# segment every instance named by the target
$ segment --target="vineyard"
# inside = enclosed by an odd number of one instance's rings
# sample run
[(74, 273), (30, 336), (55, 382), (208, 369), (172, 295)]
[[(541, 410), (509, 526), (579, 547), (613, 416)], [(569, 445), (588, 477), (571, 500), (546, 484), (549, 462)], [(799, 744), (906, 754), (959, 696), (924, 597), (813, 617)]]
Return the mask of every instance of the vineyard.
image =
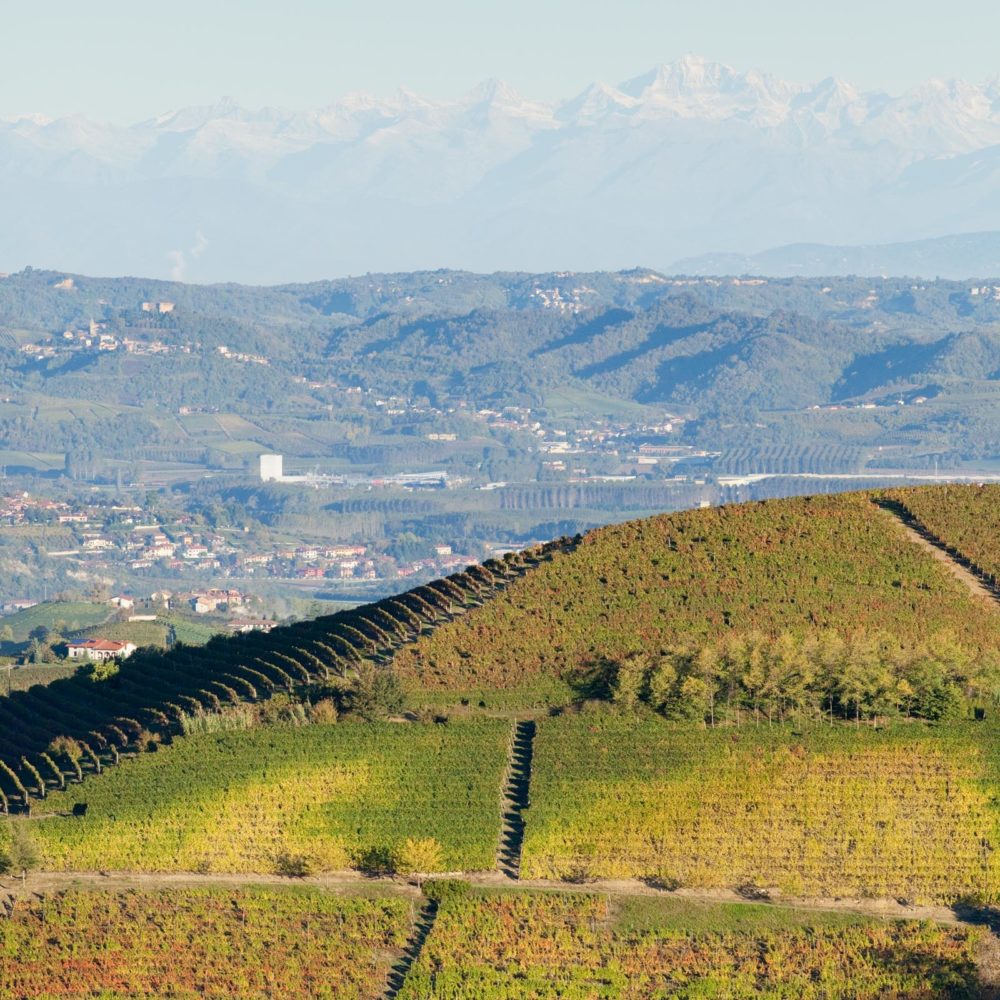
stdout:
[[(500, 825), (499, 800), (511, 731), (507, 722), (484, 719), (439, 726), (380, 723), (270, 727), (239, 732), (191, 735), (86, 782), (49, 795), (45, 807), (51, 818), (8, 821), (29, 824), (47, 869), (161, 871), (275, 872), (290, 859), (300, 859), (309, 871), (338, 870), (379, 862), (386, 866), (406, 839), (435, 839), (440, 870), (492, 868)], [(69, 816), (77, 803), (86, 803), (86, 817)]]
[(980, 486), (939, 486), (887, 491), (888, 498), (899, 503), (935, 536), (995, 581), (1000, 575), (1000, 485), (984, 485)]
[(600, 529), (587, 535), (572, 552), (558, 556), (512, 584), (476, 613), (443, 625), (395, 655), (395, 669), (405, 679), (441, 689), (515, 687), (545, 675), (574, 676), (605, 660), (666, 650), (677, 644), (716, 641), (720, 635), (804, 635), (824, 628), (842, 633), (887, 631), (915, 642), (952, 631), (972, 650), (996, 649), (1000, 611), (975, 600), (934, 558), (916, 546), (863, 494), (765, 502), (672, 514)]
[(647, 1000), (651, 998), (761, 998), (811, 1000), (928, 1000), (980, 997), (974, 955), (980, 932), (912, 923), (875, 923), (837, 916), (779, 914), (761, 907), (732, 905), (698, 909), (671, 901), (637, 901), (618, 908), (601, 897), (585, 894), (529, 894), (479, 893), (443, 902), (432, 931), (399, 997), (409, 1000), (556, 1000)]
[(541, 720), (535, 738), (531, 801), (521, 863), (523, 876), (574, 879), (597, 877), (641, 877), (663, 886), (779, 888), (786, 895), (890, 897), (946, 902), (962, 899), (1000, 900), (1000, 818), (995, 793), (1000, 777), (1000, 736), (994, 728), (968, 723), (934, 727), (900, 725), (891, 729), (814, 726), (795, 733), (790, 727), (759, 725), (702, 730), (650, 718), (595, 712)]
[[(1000, 489), (943, 488), (777, 501), (687, 512), (618, 525), (502, 558), (363, 607), (247, 635), (150, 651), (19, 690), (19, 669), (0, 705), (0, 849), (0, 871), (27, 879), (0, 892), (0, 996), (357, 997), (608, 1000), (678, 997), (932, 1000), (982, 997), (975, 967), (994, 938), (985, 928), (877, 921), (766, 905), (700, 903), (663, 890), (726, 891), (803, 906), (800, 896), (947, 905), (969, 920), (993, 920), (1000, 891), (1000, 607), (977, 596), (874, 502), (903, 504), (926, 528), (989, 575), (1000, 568)], [(271, 887), (187, 889), (198, 874), (205, 882), (270, 877)], [(504, 891), (433, 879), (420, 890), (396, 880), (451, 872)], [(79, 872), (110, 872), (109, 891), (79, 889)], [(368, 885), (367, 893), (335, 895), (319, 885)], [(596, 879), (638, 879), (644, 884), (590, 885)], [(170, 893), (149, 888), (155, 878), (177, 883)]]
[(388, 669), (400, 649), (487, 602), (516, 579), (575, 545), (575, 540), (565, 539), (499, 560), (494, 560), (377, 603), (261, 633), (215, 638), (202, 647), (179, 646), (170, 652), (140, 651), (116, 668), (88, 671), (0, 699), (0, 812), (23, 811), (49, 792), (118, 762), (122, 755), (146, 748), (153, 737), (178, 733), (184, 716), (221, 712), (234, 705), (264, 701), (278, 694), (308, 699), (311, 691), (324, 687), (346, 698), (359, 673)]
[(157, 996), (179, 998), (280, 997), (292, 1000), (324, 997), (339, 1000), (370, 1000), (380, 992), (395, 955), (403, 948), (410, 928), (410, 904), (401, 898), (366, 896), (340, 897), (317, 890), (256, 888), (240, 890), (175, 889), (168, 892), (103, 892), (76, 890), (16, 902), (9, 919), (0, 919), (0, 996), (28, 999), (56, 997), (100, 997), (107, 1000)]
[[(998, 658), (979, 655), (995, 649), (1000, 610), (977, 601), (933, 557), (910, 542), (863, 494), (771, 502), (688, 512), (614, 526), (496, 560), (370, 605), (261, 633), (212, 640), (202, 647), (180, 645), (169, 652), (141, 651), (113, 671), (88, 671), (0, 699), (0, 811), (24, 811), (45, 795), (149, 745), (152, 737), (178, 732), (183, 716), (269, 700), (275, 693), (305, 701), (320, 687), (345, 700), (360, 673), (392, 669), (420, 705), (462, 704), (495, 709), (569, 702), (589, 693), (605, 697), (612, 665), (637, 657), (662, 657), (709, 646), (731, 650), (734, 642), (811, 643), (824, 633), (841, 637), (863, 665), (892, 667), (894, 691), (880, 690), (885, 670), (876, 670), (868, 687), (837, 692), (828, 708), (843, 714), (880, 714), (883, 709), (934, 718), (993, 690)], [(925, 647), (939, 645), (941, 636), (961, 636), (962, 657), (979, 672), (945, 670), (941, 682), (927, 683)], [(740, 671), (743, 703), (759, 712), (765, 687), (780, 708), (792, 699), (773, 693), (788, 665), (780, 652), (767, 660), (775, 670), (758, 692), (743, 683), (755, 668)], [(703, 680), (681, 671), (671, 700), (715, 704), (721, 688), (701, 697)], [(886, 635), (905, 637), (906, 648), (869, 654), (861, 637), (883, 646)], [(819, 712), (832, 693), (818, 689), (809, 692), (809, 713)], [(808, 666), (819, 677), (841, 672), (818, 660)], [(904, 654), (917, 665), (914, 670), (898, 668)], [(511, 701), (502, 691), (524, 692)]]

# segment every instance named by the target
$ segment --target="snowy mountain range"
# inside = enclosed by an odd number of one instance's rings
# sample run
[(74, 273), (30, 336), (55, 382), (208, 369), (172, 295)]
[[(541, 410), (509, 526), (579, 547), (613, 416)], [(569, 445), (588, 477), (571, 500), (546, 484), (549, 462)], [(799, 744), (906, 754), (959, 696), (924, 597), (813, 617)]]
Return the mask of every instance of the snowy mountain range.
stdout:
[(885, 244), (1000, 228), (1000, 82), (930, 81), (903, 94), (864, 93), (836, 78), (804, 86), (690, 57), (612, 87), (598, 82), (564, 103), (532, 101), (501, 82), (489, 81), (459, 99), (435, 102), (404, 90), (386, 99), (355, 93), (320, 111), (247, 110), (232, 101), (175, 111), (125, 128), (77, 117), (49, 120), (36, 115), (0, 117), (0, 270), (28, 264), (88, 272), (137, 273), (199, 281), (275, 282), (361, 272), (452, 266), (481, 270), (617, 269), (638, 264), (659, 267), (714, 251), (745, 256), (782, 244)]

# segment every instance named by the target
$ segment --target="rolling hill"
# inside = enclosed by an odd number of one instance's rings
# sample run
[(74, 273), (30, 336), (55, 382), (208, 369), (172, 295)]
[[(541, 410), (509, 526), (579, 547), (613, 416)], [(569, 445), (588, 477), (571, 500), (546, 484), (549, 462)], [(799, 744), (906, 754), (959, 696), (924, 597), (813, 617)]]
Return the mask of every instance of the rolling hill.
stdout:
[(817, 244), (793, 244), (746, 255), (736, 254), (710, 254), (676, 261), (670, 269), (678, 273), (697, 275), (739, 274), (773, 276), (817, 276), (864, 275), (875, 277), (886, 275), (906, 275), (917, 278), (935, 279), (939, 277), (957, 279), (1000, 273), (1000, 232), (970, 232), (902, 243), (861, 246), (836, 246)]
[[(15, 393), (0, 409), (0, 441), (10, 468), (29, 461), (42, 473), (65, 467), (79, 477), (100, 459), (117, 463), (155, 460), (233, 469), (261, 451), (337, 463), (451, 467), (458, 475), (472, 472), (471, 458), (426, 437), (450, 431), (481, 461), (483, 435), (521, 460), (537, 463), (526, 441), (502, 439), (474, 421), (474, 411), (528, 406), (553, 429), (603, 419), (649, 421), (666, 411), (687, 419), (675, 429), (677, 441), (727, 453), (788, 447), (794, 472), (810, 449), (839, 446), (856, 454), (820, 471), (854, 471), (860, 465), (989, 462), (997, 455), (996, 405), (1000, 295), (991, 280), (920, 282), (905, 278), (737, 279), (674, 277), (640, 269), (616, 273), (476, 274), (450, 271), (376, 275), (278, 287), (196, 286), (139, 279), (102, 279), (30, 270), (0, 279), (0, 330), (21, 331), (0, 346), (0, 361)], [(135, 340), (134, 350), (76, 350), (59, 344), (64, 329), (86, 328), (92, 318)], [(351, 385), (378, 397), (413, 401), (404, 418), (359, 412)], [(147, 300), (169, 300), (177, 308), (154, 321), (140, 307)], [(265, 359), (267, 363), (237, 363), (222, 350)], [(52, 355), (24, 353), (24, 344)]]
[[(0, 893), (0, 982), (33, 998), (63, 988), (125, 996), (147, 983), (164, 995), (267, 991), (279, 996), (594, 996), (623, 1000), (666, 996), (983, 998), (995, 995), (993, 907), (1000, 903), (1000, 728), (1000, 606), (991, 580), (995, 543), (968, 527), (1000, 522), (1000, 488), (949, 487), (804, 498), (656, 516), (509, 555), (370, 605), (196, 648), (149, 652), (0, 700), (0, 856), (27, 880)], [(190, 956), (169, 965), (164, 956), (184, 938), (196, 943)], [(232, 960), (223, 967), (212, 955), (222, 939)], [(126, 918), (142, 930), (121, 940)], [(333, 933), (337, 947), (316, 950)]]

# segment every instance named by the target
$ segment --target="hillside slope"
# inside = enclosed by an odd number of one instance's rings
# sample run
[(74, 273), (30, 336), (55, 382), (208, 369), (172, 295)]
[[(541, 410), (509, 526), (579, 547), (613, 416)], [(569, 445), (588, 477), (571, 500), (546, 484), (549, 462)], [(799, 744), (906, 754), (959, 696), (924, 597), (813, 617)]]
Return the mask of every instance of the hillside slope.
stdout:
[(332, 690), (349, 704), (357, 679), (391, 669), (419, 704), (455, 705), (498, 695), (507, 706), (558, 705), (586, 694), (644, 701), (661, 713), (713, 721), (724, 709), (781, 719), (795, 714), (867, 717), (896, 714), (934, 719), (987, 705), (1000, 682), (997, 642), (1000, 608), (985, 595), (971, 591), (866, 493), (714, 508), (629, 522), (497, 560), (371, 605), (255, 635), (213, 639), (207, 646), (138, 653), (115, 671), (96, 670), (0, 699), (0, 807), (24, 808), (35, 795), (117, 761), (121, 752), (147, 747), (152, 734), (177, 734), (190, 716), (225, 712), (236, 703), (266, 701), (276, 695), (308, 702)]
[(961, 634), (963, 642), (976, 649), (993, 649), (1000, 615), (993, 603), (976, 600), (933, 558), (913, 545), (867, 493), (764, 502), (666, 515), (605, 528), (588, 534), (577, 549), (548, 562), (460, 621), (451, 622), (399, 653), (394, 663), (401, 676), (425, 686), (509, 687), (546, 675), (579, 672), (604, 659), (757, 631), (771, 637), (787, 632), (800, 636), (819, 630), (890, 632), (906, 641), (925, 640), (944, 629)]

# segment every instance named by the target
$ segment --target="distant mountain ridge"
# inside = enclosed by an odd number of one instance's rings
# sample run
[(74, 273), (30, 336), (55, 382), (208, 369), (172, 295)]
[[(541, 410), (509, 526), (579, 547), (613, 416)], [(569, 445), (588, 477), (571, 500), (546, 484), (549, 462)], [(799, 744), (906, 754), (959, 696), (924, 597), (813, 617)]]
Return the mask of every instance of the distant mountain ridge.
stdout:
[(862, 246), (833, 246), (818, 244), (794, 244), (748, 255), (717, 253), (678, 260), (670, 269), (679, 274), (703, 276), (716, 275), (757, 275), (769, 277), (902, 276), (931, 279), (938, 278), (959, 279), (978, 276), (987, 277), (1000, 274), (1000, 231), (962, 234), (902, 243)]
[(691, 56), (613, 86), (597, 82), (564, 102), (534, 101), (500, 81), (489, 81), (456, 100), (431, 100), (402, 89), (388, 99), (356, 93), (317, 111), (247, 110), (232, 100), (166, 113), (131, 126), (106, 125), (77, 116), (53, 120), (30, 114), (0, 119), (0, 268), (14, 270), (26, 263), (92, 272), (143, 273), (196, 280), (270, 282), (359, 272), (458, 266), (480, 270), (620, 269), (641, 262), (659, 267), (721, 248), (745, 253), (795, 243), (850, 245), (903, 242), (1000, 228), (1000, 83), (932, 80), (899, 96), (863, 92), (838, 79), (800, 85)]

